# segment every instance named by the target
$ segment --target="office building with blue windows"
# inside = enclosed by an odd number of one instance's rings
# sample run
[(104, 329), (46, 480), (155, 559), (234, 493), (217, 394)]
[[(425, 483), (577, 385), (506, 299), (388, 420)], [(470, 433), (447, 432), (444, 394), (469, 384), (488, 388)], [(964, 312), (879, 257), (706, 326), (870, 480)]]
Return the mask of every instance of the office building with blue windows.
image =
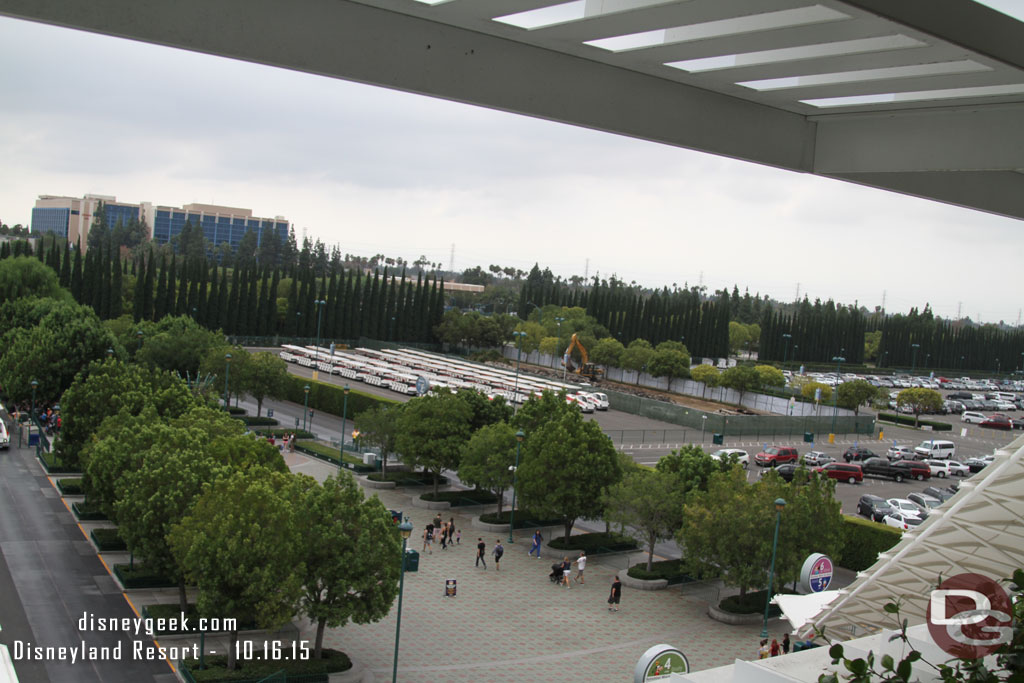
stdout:
[(148, 202), (133, 204), (118, 202), (115, 196), (88, 194), (81, 198), (60, 196), (40, 195), (33, 210), (31, 228), (33, 233), (50, 233), (59, 235), (73, 244), (81, 240), (82, 247), (86, 250), (89, 229), (101, 204), (107, 224), (111, 226), (134, 219), (144, 221), (153, 240), (159, 244), (172, 243), (188, 222), (201, 228), (212, 249), (226, 242), (233, 250), (237, 248), (244, 235), (251, 230), (256, 234), (258, 244), (263, 245), (266, 239), (275, 238), (283, 243), (288, 237), (291, 224), (283, 217), (257, 218), (250, 209), (191, 203), (180, 207), (156, 206)]

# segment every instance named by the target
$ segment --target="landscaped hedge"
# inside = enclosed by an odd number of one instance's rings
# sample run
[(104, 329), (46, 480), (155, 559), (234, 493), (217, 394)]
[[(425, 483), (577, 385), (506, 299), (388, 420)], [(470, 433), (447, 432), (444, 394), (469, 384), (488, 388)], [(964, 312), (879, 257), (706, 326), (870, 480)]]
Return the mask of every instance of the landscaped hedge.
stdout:
[[(293, 376), (289, 376), (284, 384), (284, 389), (280, 399), (305, 405), (306, 398), (303, 387), (308, 384), (310, 388), (308, 400), (309, 408), (337, 416), (342, 416), (345, 400), (343, 388), (335, 385)], [(367, 394), (354, 390), (350, 390), (347, 401), (347, 418), (352, 419), (358, 414), (377, 405), (391, 405), (399, 402), (393, 400)]]
[(128, 550), (125, 541), (119, 536), (117, 528), (96, 528), (91, 531), (90, 535), (96, 546), (102, 552), (116, 552)]
[[(894, 423), (900, 425), (913, 427), (915, 423), (915, 417), (906, 415), (886, 413), (879, 413), (876, 418), (880, 421)], [(952, 431), (952, 423), (927, 420), (918, 420), (918, 426), (929, 426), (934, 431)]]
[(449, 502), (452, 507), (491, 504), (497, 502), (497, 496), (490, 491), (482, 490), (459, 490), (457, 491), (442, 491), (435, 495), (433, 492), (424, 493), (420, 498), (426, 501), (440, 501)]
[[(385, 473), (375, 472), (368, 475), (369, 480), (380, 482), (395, 482), (397, 486), (416, 486), (433, 485), (434, 482), (432, 473), (426, 472), (390, 471)], [(447, 477), (441, 476), (439, 479), (439, 485), (445, 485), (447, 482)]]
[(145, 566), (135, 562), (134, 569), (130, 569), (128, 564), (116, 564), (113, 568), (114, 573), (120, 580), (125, 589), (161, 588), (178, 587), (177, 582), (165, 575), (147, 570)]
[(844, 516), (844, 524), (843, 528), (844, 540), (843, 547), (837, 560), (839, 565), (848, 569), (856, 571), (865, 570), (876, 562), (878, 554), (890, 549), (901, 539), (902, 531), (898, 529), (879, 523), (851, 516)]
[(315, 457), (339, 464), (348, 469), (361, 473), (377, 472), (377, 467), (365, 464), (361, 459), (347, 453), (342, 457), (337, 449), (312, 440), (303, 440), (295, 442), (295, 450)]
[[(292, 655), (291, 644), (281, 642), (281, 659), (268, 661), (256, 659), (257, 653), (260, 658), (264, 657), (262, 641), (254, 644), (253, 660), (239, 658), (236, 662), (236, 671), (227, 671), (227, 657), (223, 655), (206, 656), (204, 660), (206, 669), (198, 670), (199, 661), (195, 659), (185, 659), (183, 664), (189, 675), (196, 683), (210, 683), (238, 681), (252, 682), (265, 679), (284, 669), (288, 680), (300, 680), (304, 683), (326, 683), (329, 673), (348, 671), (352, 665), (348, 657), (342, 652), (326, 648), (322, 649), (323, 659), (317, 660), (289, 659)], [(312, 657), (312, 648), (307, 641), (307, 645)], [(301, 658), (301, 650), (295, 651)]]
[[(561, 519), (548, 519), (526, 508), (522, 509), (517, 509), (515, 513), (515, 528), (528, 528), (552, 526), (561, 526), (563, 523)], [(480, 515), (480, 521), (487, 524), (508, 524), (509, 518), (509, 511), (505, 510), (499, 515), (493, 512)]]
[[(736, 595), (725, 598), (719, 603), (719, 608), (723, 611), (735, 614), (751, 614), (764, 613), (767, 595), (766, 589), (754, 592), (748, 592), (743, 597)], [(769, 618), (780, 617), (781, 609), (773, 603), (768, 610)], [(792, 593), (786, 589), (772, 592), (787, 593)]]
[(666, 579), (670, 584), (677, 584), (703, 580), (715, 577), (706, 577), (701, 574), (693, 576), (686, 573), (685, 566), (681, 559), (653, 561), (651, 571), (647, 571), (645, 561), (629, 567), (627, 574), (634, 579), (649, 580)]
[(84, 489), (82, 483), (82, 478), (67, 478), (63, 479), (58, 479), (56, 485), (59, 491), (65, 496), (74, 495), (84, 495)]
[(314, 439), (316, 435), (311, 432), (302, 430), (286, 429), (257, 429), (252, 430), (261, 436), (272, 437), (279, 439), (287, 435), (295, 435), (296, 440), (305, 439)]
[(241, 421), (248, 426), (277, 426), (280, 424), (277, 419), (264, 416), (260, 416), (232, 415), (230, 416)]
[(99, 507), (86, 500), (81, 502), (76, 502), (72, 504), (72, 510), (80, 521), (99, 521), (108, 519), (106, 515), (101, 511)]
[(237, 406), (229, 406), (228, 409), (229, 414), (232, 416), (247, 415), (247, 410), (241, 407)]
[(638, 546), (637, 542), (631, 537), (615, 533), (596, 532), (570, 536), (567, 543), (564, 537), (549, 539), (548, 546), (553, 549), (564, 550), (585, 550), (588, 555), (636, 550)]

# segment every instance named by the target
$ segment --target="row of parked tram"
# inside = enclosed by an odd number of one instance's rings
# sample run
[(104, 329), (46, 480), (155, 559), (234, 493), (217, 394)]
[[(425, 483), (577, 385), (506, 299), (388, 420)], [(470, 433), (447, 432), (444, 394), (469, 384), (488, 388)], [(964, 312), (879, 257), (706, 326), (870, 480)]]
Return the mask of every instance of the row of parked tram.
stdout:
[(465, 388), (474, 389), (492, 398), (500, 396), (511, 402), (522, 403), (532, 395), (537, 395), (546, 390), (567, 393), (567, 400), (576, 404), (585, 412), (608, 409), (608, 400), (604, 393), (580, 390), (577, 386), (516, 373), (512, 371), (458, 360), (413, 349), (374, 350), (365, 348), (336, 350), (313, 346), (282, 345), (279, 355), (283, 360), (372, 386), (383, 387), (403, 395), (417, 395), (421, 389), (431, 392), (447, 389), (454, 391)]

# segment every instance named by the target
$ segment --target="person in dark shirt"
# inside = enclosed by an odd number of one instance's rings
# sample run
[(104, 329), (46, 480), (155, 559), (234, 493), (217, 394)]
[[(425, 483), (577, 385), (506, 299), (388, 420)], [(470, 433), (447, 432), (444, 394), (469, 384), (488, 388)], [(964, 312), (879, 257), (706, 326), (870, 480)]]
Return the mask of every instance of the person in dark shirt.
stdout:
[(608, 606), (609, 611), (619, 611), (618, 605), (620, 604), (621, 590), (622, 585), (618, 575), (616, 575), (613, 580), (610, 593), (608, 600), (609, 608)]
[(486, 545), (482, 538), (478, 538), (476, 561), (476, 566), (479, 566), (482, 562), (484, 570), (486, 570), (486, 563), (485, 559)]

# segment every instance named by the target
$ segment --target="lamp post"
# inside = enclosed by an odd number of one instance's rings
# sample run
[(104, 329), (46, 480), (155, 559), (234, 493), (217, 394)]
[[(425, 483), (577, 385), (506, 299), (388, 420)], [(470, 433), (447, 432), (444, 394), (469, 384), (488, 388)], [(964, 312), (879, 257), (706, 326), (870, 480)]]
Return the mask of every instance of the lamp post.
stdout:
[(916, 363), (916, 355), (917, 351), (920, 347), (920, 344), (916, 343), (911, 343), (912, 353), (912, 367), (911, 376), (915, 375)]
[(772, 554), (764, 615), (762, 630), (760, 636), (762, 638), (768, 638), (767, 624), (769, 607), (771, 598), (774, 569), (781, 516), (781, 512), (786, 504), (785, 500), (781, 498), (777, 498), (774, 503), (777, 515), (772, 550)]
[[(565, 318), (563, 317), (556, 317), (555, 320), (558, 326), (558, 349), (561, 350), (561, 335), (560, 331), (561, 325)], [(563, 362), (563, 383), (565, 380), (565, 376), (566, 370), (565, 365)]]
[(791, 339), (792, 335), (788, 333), (783, 333), (782, 336), (784, 340), (784, 356), (783, 365), (785, 365), (788, 359), (788, 350), (789, 340)]
[[(839, 383), (839, 378), (841, 367), (841, 363), (847, 360), (841, 355), (832, 358), (832, 361), (837, 363), (837, 371), (835, 388), (833, 392), (833, 398), (834, 408), (832, 424), (832, 428), (830, 436), (830, 443), (834, 443), (835, 430), (837, 411), (837, 402)], [(841, 349), (841, 354), (845, 352), (844, 348)]]
[(30, 417), (34, 417), (35, 413), (35, 409), (36, 391), (38, 384), (37, 380), (33, 379), (30, 383), (32, 390), (32, 401), (31, 406)]
[(137, 349), (137, 353), (140, 351), (144, 336), (143, 330), (138, 330), (136, 334), (138, 342)]
[(519, 430), (515, 435), (517, 441), (516, 448), (515, 464), (510, 468), (513, 474), (512, 490), (512, 503), (510, 511), (510, 527), (508, 541), (510, 543), (514, 543), (513, 533), (514, 527), (514, 518), (516, 499), (516, 478), (520, 453), (521, 444), (525, 435), (523, 431)]
[(233, 356), (228, 352), (225, 356), (226, 368), (225, 379), (224, 402), (225, 410), (227, 411), (229, 407), (229, 381), (230, 363)]
[(114, 351), (113, 349), (108, 347), (106, 351), (106, 355), (107, 359), (109, 359), (113, 357)]
[(346, 383), (343, 388), (343, 420), (341, 432), (341, 441), (340, 450), (342, 457), (344, 454), (344, 445), (346, 429), (347, 407), (347, 400), (349, 392), (349, 387)]
[(398, 601), (398, 607), (396, 623), (395, 648), (393, 664), (393, 673), (392, 682), (396, 683), (397, 679), (397, 667), (399, 655), (400, 632), (401, 620), (402, 603), (404, 584), (404, 576), (406, 561), (406, 555), (407, 541), (411, 534), (413, 526), (407, 519), (397, 526), (403, 539), (402, 548), (402, 555)]
[(303, 430), (307, 431), (308, 402), (310, 387), (307, 383), (303, 388), (304, 392), (304, 405), (303, 426)]
[(324, 305), (326, 305), (326, 301), (318, 299), (314, 301), (314, 304), (317, 308), (317, 331), (316, 344), (317, 364), (315, 365), (312, 377), (315, 381), (318, 375), (318, 371), (320, 347), (321, 333), (322, 313)]
[(701, 418), (702, 420), (702, 430), (701, 435), (702, 433), (702, 440), (701, 438), (702, 444), (703, 444), (705, 436), (705, 428), (706, 424), (707, 416), (706, 414), (702, 414)]
[(513, 336), (517, 338), (517, 360), (515, 377), (514, 390), (512, 400), (514, 413), (517, 405), (516, 401), (518, 397), (518, 379), (520, 368), (521, 342), (523, 337), (525, 337), (527, 333), (523, 331), (513, 331)]

